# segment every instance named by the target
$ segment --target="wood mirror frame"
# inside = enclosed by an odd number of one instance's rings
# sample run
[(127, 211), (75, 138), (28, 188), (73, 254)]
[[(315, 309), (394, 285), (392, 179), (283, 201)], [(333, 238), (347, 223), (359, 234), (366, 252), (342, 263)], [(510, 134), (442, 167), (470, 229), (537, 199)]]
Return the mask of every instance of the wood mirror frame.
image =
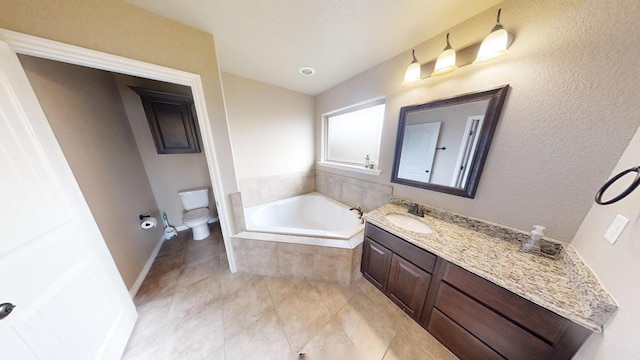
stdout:
[[(404, 185), (470, 198), (474, 198), (480, 177), (505, 99), (510, 85), (506, 85), (501, 87), (489, 90), (466, 94), (416, 105), (405, 106), (400, 109), (399, 120), (391, 182)], [(477, 138), (474, 152), (470, 160), (464, 187), (455, 187), (403, 178), (399, 176), (400, 161), (402, 154), (403, 144), (408, 115), (415, 112), (454, 106), (488, 99), (488, 102), (481, 127)]]

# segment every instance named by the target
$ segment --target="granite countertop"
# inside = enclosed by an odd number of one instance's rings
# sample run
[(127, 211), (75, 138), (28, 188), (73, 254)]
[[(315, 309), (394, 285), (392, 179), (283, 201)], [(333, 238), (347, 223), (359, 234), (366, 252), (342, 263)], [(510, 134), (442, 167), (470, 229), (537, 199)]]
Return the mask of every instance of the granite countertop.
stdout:
[(564, 243), (560, 258), (556, 260), (520, 251), (520, 242), (500, 236), (506, 231), (498, 229), (494, 232), (500, 237), (489, 236), (486, 230), (481, 232), (426, 214), (424, 218), (409, 215), (430, 225), (433, 230), (430, 234), (416, 233), (397, 226), (386, 219), (385, 215), (395, 213), (408, 215), (405, 207), (392, 204), (388, 204), (364, 215), (366, 221), (377, 226), (502, 287), (595, 332), (602, 332), (603, 326), (617, 310), (617, 304), (604, 289), (596, 277), (570, 245)]

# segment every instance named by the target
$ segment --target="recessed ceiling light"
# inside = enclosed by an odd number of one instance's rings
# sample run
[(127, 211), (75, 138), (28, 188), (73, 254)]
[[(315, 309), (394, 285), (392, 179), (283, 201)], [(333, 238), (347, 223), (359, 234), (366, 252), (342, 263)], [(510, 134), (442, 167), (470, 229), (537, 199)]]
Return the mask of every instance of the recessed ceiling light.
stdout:
[(311, 76), (315, 74), (315, 69), (310, 67), (302, 67), (299, 69), (299, 73), (304, 76)]

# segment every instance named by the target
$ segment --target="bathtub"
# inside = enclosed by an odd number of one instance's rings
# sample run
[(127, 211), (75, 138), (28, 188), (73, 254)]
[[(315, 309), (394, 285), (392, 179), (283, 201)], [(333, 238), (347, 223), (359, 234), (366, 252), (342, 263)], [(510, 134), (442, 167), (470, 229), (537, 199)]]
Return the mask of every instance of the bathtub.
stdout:
[(322, 238), (339, 239), (346, 240), (351, 238), (363, 230), (364, 226), (355, 211), (349, 211), (349, 207), (319, 193), (310, 193), (245, 209), (245, 219), (247, 231)]
[(349, 207), (343, 204), (318, 193), (311, 193), (244, 209), (245, 230), (231, 237), (235, 261), (238, 271), (246, 273), (292, 278), (301, 278), (325, 282), (335, 283), (346, 286), (360, 276), (359, 269), (361, 260), (364, 225), (355, 211), (349, 211)]

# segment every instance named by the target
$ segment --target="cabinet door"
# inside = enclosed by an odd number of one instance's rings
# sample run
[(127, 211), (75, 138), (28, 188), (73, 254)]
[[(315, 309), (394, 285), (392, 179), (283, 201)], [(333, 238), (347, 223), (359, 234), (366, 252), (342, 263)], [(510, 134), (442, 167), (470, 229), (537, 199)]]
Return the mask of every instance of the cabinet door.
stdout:
[(363, 276), (371, 282), (382, 291), (386, 291), (392, 257), (392, 252), (383, 246), (368, 238), (365, 238), (363, 245), (363, 255), (361, 269)]
[(158, 154), (170, 154), (201, 153), (197, 132), (196, 117), (192, 98), (189, 96), (139, 88), (130, 86), (140, 97), (150, 128)]
[(389, 282), (387, 290), (388, 296), (410, 316), (417, 320), (422, 312), (431, 278), (429, 274), (406, 260), (394, 254), (391, 263), (391, 267), (389, 275)]

